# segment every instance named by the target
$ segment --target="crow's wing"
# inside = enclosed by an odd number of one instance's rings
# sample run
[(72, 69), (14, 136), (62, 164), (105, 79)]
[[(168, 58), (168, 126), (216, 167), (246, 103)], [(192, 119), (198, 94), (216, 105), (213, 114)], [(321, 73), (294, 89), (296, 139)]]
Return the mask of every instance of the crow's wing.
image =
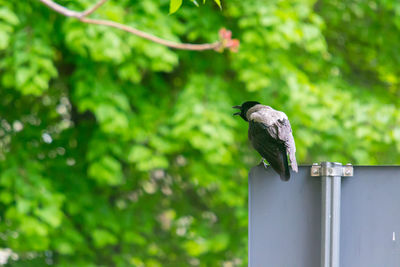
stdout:
[(267, 129), (272, 137), (273, 136), (275, 139), (279, 140), (284, 143), (286, 150), (287, 153), (289, 154), (289, 158), (291, 163), (291, 167), (293, 171), (298, 172), (298, 168), (295, 154), (296, 150), (295, 144), (290, 123), (288, 119), (282, 118), (284, 119), (278, 119), (274, 125), (270, 127), (267, 128)]
[(276, 126), (278, 133), (278, 139), (284, 142), (285, 143), (286, 151), (289, 155), (290, 162), (292, 167), (292, 170), (296, 172), (298, 171), (296, 157), (296, 145), (295, 145), (293, 136), (292, 131), (289, 120), (285, 119), (283, 119), (277, 121)]
[(290, 176), (290, 171), (289, 171), (286, 148), (285, 143), (278, 139), (278, 133), (277, 129), (274, 125), (268, 126), (260, 122), (249, 121), (249, 138), (253, 146), (256, 150), (263, 158), (267, 160), (273, 169), (279, 174), (281, 179), (285, 181), (289, 180)]

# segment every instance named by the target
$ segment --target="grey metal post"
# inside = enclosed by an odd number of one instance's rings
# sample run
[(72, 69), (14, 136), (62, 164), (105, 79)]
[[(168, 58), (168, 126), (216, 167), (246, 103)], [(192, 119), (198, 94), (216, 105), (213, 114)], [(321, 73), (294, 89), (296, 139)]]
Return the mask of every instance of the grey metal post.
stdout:
[(331, 233), (330, 235), (331, 223), (330, 217), (331, 215), (331, 207), (330, 203), (331, 199), (331, 192), (332, 184), (327, 176), (322, 176), (322, 198), (321, 229), (322, 232), (321, 237), (321, 267), (325, 267), (329, 266), (331, 252), (330, 254)]
[(351, 163), (343, 167), (341, 163), (329, 162), (323, 162), (319, 165), (314, 163), (311, 169), (311, 176), (317, 176), (322, 177), (322, 202), (321, 225), (322, 230), (321, 241), (321, 267), (339, 267), (340, 261), (340, 213), (341, 191), (341, 176), (353, 176), (353, 169)]

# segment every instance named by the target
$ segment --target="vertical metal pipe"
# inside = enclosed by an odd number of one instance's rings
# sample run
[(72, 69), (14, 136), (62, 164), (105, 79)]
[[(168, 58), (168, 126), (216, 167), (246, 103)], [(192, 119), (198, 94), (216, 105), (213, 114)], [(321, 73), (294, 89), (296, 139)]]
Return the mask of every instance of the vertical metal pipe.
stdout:
[(326, 176), (322, 176), (322, 203), (321, 224), (321, 228), (322, 232), (321, 239), (321, 267), (329, 267), (330, 262), (331, 240), (330, 241), (331, 233), (330, 234), (331, 226), (331, 222), (330, 218), (331, 214), (331, 185), (330, 177)]
[(331, 246), (330, 244), (331, 252), (331, 267), (339, 267), (340, 263), (340, 216), (341, 194), (341, 176), (331, 176), (332, 186), (332, 195), (331, 193), (332, 200), (331, 205), (332, 203), (331, 216)]
[(321, 250), (321, 267), (339, 267), (340, 259), (340, 211), (341, 189), (341, 184), (342, 164), (331, 162), (322, 162), (319, 174), (322, 179), (322, 212), (321, 225), (322, 229)]
[(322, 194), (321, 229), (321, 267), (340, 267), (340, 219), (341, 197), (341, 177), (349, 177), (353, 176), (353, 166), (349, 163), (344, 166), (340, 163), (330, 162), (321, 162), (322, 164), (314, 163), (311, 169), (311, 176), (316, 177), (321, 177), (322, 181)]

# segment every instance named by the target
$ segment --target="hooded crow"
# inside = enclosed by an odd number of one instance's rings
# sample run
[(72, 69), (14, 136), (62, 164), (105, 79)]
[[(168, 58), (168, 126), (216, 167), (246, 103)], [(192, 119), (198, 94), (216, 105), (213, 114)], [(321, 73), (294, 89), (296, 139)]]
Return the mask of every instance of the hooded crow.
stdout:
[(248, 137), (254, 148), (264, 159), (268, 161), (271, 166), (280, 176), (281, 180), (286, 181), (290, 180), (290, 173), (288, 163), (288, 154), (291, 164), (292, 171), (298, 172), (298, 168), (295, 155), (296, 149), (291, 127), (290, 123), (285, 113), (275, 110), (268, 106), (262, 105), (258, 102), (254, 101), (248, 101), (239, 106), (232, 107), (241, 110), (233, 115), (240, 115), (244, 120), (249, 122)]

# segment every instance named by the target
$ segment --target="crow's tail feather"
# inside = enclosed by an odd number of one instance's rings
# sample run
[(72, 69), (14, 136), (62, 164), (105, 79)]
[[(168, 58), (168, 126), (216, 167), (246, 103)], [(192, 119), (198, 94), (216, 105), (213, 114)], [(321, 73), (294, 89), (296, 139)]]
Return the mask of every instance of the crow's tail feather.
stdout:
[(288, 162), (286, 151), (282, 151), (281, 156), (282, 154), (284, 167), (284, 172), (279, 173), (282, 181), (288, 181), (290, 178), (290, 171), (289, 167)]

